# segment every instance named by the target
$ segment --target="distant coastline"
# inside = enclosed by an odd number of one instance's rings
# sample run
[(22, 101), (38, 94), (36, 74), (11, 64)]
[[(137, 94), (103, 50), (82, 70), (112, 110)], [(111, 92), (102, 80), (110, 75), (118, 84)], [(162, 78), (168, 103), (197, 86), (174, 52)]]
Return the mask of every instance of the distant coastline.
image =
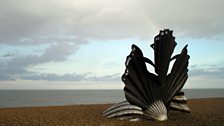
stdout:
[[(0, 90), (0, 108), (15, 107), (19, 107), (40, 106), (53, 106), (68, 105), (89, 104), (103, 104), (116, 103), (125, 100), (123, 90)], [(224, 89), (183, 89), (184, 92), (188, 99), (203, 98), (218, 98), (223, 97), (224, 99)]]

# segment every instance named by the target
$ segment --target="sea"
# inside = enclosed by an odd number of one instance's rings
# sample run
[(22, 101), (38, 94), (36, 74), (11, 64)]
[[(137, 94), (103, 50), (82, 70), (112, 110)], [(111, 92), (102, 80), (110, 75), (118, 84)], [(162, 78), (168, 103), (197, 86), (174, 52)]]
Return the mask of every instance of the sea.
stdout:
[[(0, 90), (0, 108), (18, 107), (22, 107), (43, 106), (53, 106), (70, 105), (91, 104), (104, 104), (121, 102), (121, 101), (125, 100), (124, 94), (123, 90)], [(212, 98), (223, 97), (224, 99), (224, 89), (183, 89), (187, 98), (189, 99), (202, 98)]]

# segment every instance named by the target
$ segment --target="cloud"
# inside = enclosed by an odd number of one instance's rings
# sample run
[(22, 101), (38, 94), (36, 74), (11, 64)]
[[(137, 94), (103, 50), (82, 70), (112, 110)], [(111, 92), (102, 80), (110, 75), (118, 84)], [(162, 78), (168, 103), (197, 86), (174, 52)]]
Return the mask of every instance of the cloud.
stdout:
[(118, 74), (109, 75), (100, 77), (91, 74), (80, 74), (76, 73), (72, 74), (66, 74), (62, 75), (54, 74), (54, 71), (49, 71), (50, 73), (43, 74), (41, 73), (36, 73), (28, 70), (28, 68), (32, 67), (36, 65), (42, 64), (50, 62), (59, 62), (66, 61), (70, 55), (75, 53), (79, 49), (80, 45), (75, 45), (74, 43), (66, 42), (59, 42), (51, 45), (45, 49), (42, 54), (38, 55), (25, 55), (27, 56), (13, 54), (15, 55), (13, 56), (7, 54), (4, 58), (9, 58), (6, 60), (0, 60), (0, 66), (1, 64), (0, 71), (0, 80), (13, 80), (13, 81), (18, 79), (33, 80), (37, 80), (58, 81), (108, 81), (112, 81), (117, 80), (118, 76)]
[(8, 52), (8, 53), (2, 55), (2, 57), (6, 58), (13, 57), (15, 55), (13, 54)]
[[(76, 44), (82, 43), (84, 41), (75, 41), (76, 37), (86, 39), (80, 34), (76, 34), (75, 31), (71, 31), (73, 28), (76, 29), (73, 24), (69, 23), (70, 20), (76, 22), (74, 17), (72, 13), (77, 10), (68, 11), (72, 8), (70, 7), (66, 8), (66, 7), (60, 4), (60, 2), (49, 1), (47, 2), (42, 0), (38, 1), (34, 1), (24, 0), (20, 1), (6, 0), (2, 0), (0, 7), (0, 17), (1, 21), (0, 26), (1, 27), (0, 32), (0, 43), (18, 45), (40, 44), (47, 43), (66, 41), (74, 42), (74, 40)], [(76, 13), (73, 14), (76, 15)]]
[(164, 27), (168, 27), (174, 29), (176, 33), (178, 33), (182, 35), (183, 36), (191, 37), (204, 38), (214, 38), (218, 36), (221, 36), (223, 40), (224, 26), (224, 19), (222, 15), (222, 6), (224, 3), (224, 1), (220, 0), (208, 1), (199, 0), (195, 1), (194, 0), (182, 1), (178, 0), (166, 1), (158, 0), (160, 1), (153, 1), (155, 2), (145, 0), (142, 3), (143, 8), (146, 10), (146, 15), (151, 18), (151, 20), (155, 23), (158, 28), (163, 29)]
[(24, 67), (26, 66), (39, 64), (48, 62), (57, 61), (64, 61), (72, 52), (73, 54), (73, 50), (76, 50), (78, 47), (75, 46), (70, 44), (71, 43), (62, 42), (64, 43), (57, 43), (53, 45), (52, 45), (44, 51), (44, 53), (39, 56), (37, 55), (30, 55), (23, 57), (16, 57), (11, 60), (6, 64), (10, 66), (20, 67)]
[[(73, 0), (56, 1), (50, 0), (46, 1), (42, 0), (37, 1), (31, 0), (23, 0), (19, 1), (9, 0), (2, 0), (0, 7), (0, 21), (1, 19), (0, 28), (0, 43), (15, 44), (30, 44), (45, 43), (70, 39), (71, 40), (75, 37), (80, 37), (86, 39), (109, 39), (138, 38), (151, 37), (151, 34), (157, 33), (159, 29), (170, 28), (184, 36), (193, 37), (207, 37), (223, 36), (224, 28), (224, 19), (222, 15), (222, 6), (224, 2), (221, 0), (205, 1), (201, 0), (195, 1), (191, 0), (187, 1), (181, 1), (177, 0), (167, 1), (138, 0), (128, 1), (127, 0), (119, 1), (107, 0), (103, 1), (99, 0), (93, 1), (81, 0), (71, 1)], [(79, 44), (77, 41), (74, 43)]]
[(193, 65), (195, 66), (191, 66), (192, 70), (189, 71), (189, 75), (193, 77), (202, 77), (208, 79), (223, 79), (224, 77), (224, 67), (217, 65), (210, 65), (209, 67), (205, 68), (197, 68), (197, 66)]
[(90, 75), (89, 73), (83, 74), (79, 74), (75, 73), (71, 74), (65, 74), (61, 75), (55, 74), (38, 74), (32, 73), (34, 74), (30, 74), (21, 76), (21, 79), (28, 80), (38, 80), (53, 81), (53, 82), (60, 81), (74, 81), (72, 82), (81, 81), (119, 81), (120, 79), (120, 74), (115, 74), (103, 76), (98, 77), (100, 76), (98, 76)]
[(66, 74), (62, 75), (52, 74), (40, 74), (40, 75), (33, 73), (34, 74), (22, 75), (21, 79), (28, 80), (40, 80), (55, 81), (81, 81), (85, 80), (85, 76), (87, 75), (83, 74)]
[(67, 42), (62, 42), (64, 43), (56, 43), (47, 48), (41, 55), (36, 55), (20, 56), (14, 57), (9, 60), (6, 62), (0, 62), (1, 66), (0, 70), (1, 76), (2, 77), (0, 79), (5, 80), (17, 79), (18, 74), (26, 74), (30, 73), (25, 69), (28, 67), (32, 66), (49, 62), (58, 62), (63, 61), (67, 59), (69, 55), (73, 54), (78, 48), (80, 47)]
[(114, 74), (108, 75), (97, 77), (99, 76), (91, 76), (87, 78), (86, 79), (86, 80), (95, 81), (120, 81), (121, 78), (120, 73), (116, 73)]
[[(103, 38), (110, 39), (114, 39), (127, 37), (139, 35), (138, 32), (145, 33), (141, 30), (146, 30), (145, 25), (147, 22), (137, 15), (131, 14), (133, 13), (119, 5), (115, 5), (111, 6), (110, 3), (115, 3), (111, 1), (107, 4), (105, 2), (101, 3), (100, 1), (92, 2), (75, 1), (67, 0), (60, 2), (51, 0), (47, 1), (40, 0), (40, 1), (27, 0), (23, 0), (18, 2), (11, 0), (2, 0), (0, 8), (0, 17), (1, 21), (0, 26), (0, 42), (10, 44), (32, 44), (45, 43), (51, 41), (57, 41), (67, 39), (72, 39), (72, 37), (77, 37), (103, 39)], [(135, 32), (133, 32), (132, 28), (135, 28)]]
[[(158, 30), (166, 28), (171, 28), (180, 36), (186, 37), (207, 38), (219, 38), (224, 39), (224, 24), (223, 9), (224, 1), (222, 0), (205, 1), (201, 0), (196, 1), (192, 0), (185, 1), (175, 0), (169, 1), (155, 0), (121, 0), (96, 0), (92, 1), (86, 0), (65, 0), (61, 1), (49, 0), (40, 0), (36, 1), (32, 0), (1, 0), (0, 9), (0, 45), (21, 46), (33, 45), (38, 46), (48, 44), (53, 45), (48, 48), (40, 55), (31, 55), (12, 57), (9, 55), (3, 55), (3, 57), (11, 57), (6, 61), (0, 61), (0, 72), (1, 74), (0, 79), (7, 80), (18, 78), (19, 74), (26, 75), (31, 73), (26, 70), (27, 67), (50, 62), (56, 62), (65, 61), (70, 55), (75, 53), (82, 45), (87, 43), (92, 40), (111, 40), (133, 38), (143, 39), (151, 37), (158, 33)], [(221, 76), (223, 69), (217, 69), (198, 69), (190, 73), (193, 75), (199, 75), (199, 73), (210, 74), (215, 76), (217, 74)], [(114, 76), (104, 76), (106, 77), (99, 78), (95, 77), (95, 80), (99, 80), (109, 79), (113, 80)], [(61, 78), (71, 77), (78, 78), (76, 74), (63, 76)], [(111, 62), (106, 65), (110, 66), (115, 64)], [(46, 76), (42, 74), (40, 78), (44, 78)], [(46, 75), (55, 77), (58, 75)]]

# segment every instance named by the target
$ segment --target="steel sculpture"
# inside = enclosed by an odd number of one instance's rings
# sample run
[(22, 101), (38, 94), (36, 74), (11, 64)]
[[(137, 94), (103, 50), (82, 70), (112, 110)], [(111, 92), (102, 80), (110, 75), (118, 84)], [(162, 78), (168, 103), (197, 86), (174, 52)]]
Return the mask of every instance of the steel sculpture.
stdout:
[[(125, 85), (124, 90), (125, 96), (127, 101), (122, 102), (114, 105), (107, 109), (103, 114), (104, 117), (111, 118), (116, 118), (122, 120), (126, 119), (131, 120), (147, 119), (151, 119), (159, 121), (164, 121), (168, 119), (167, 115), (171, 110), (175, 110), (183, 112), (190, 112), (190, 111), (186, 103), (187, 99), (184, 95), (184, 92), (181, 90), (185, 83), (188, 77), (188, 66), (190, 57), (187, 53), (187, 45), (182, 49), (181, 53), (171, 57), (177, 44), (172, 34), (174, 31), (166, 29), (161, 31), (154, 39), (154, 43), (150, 46), (154, 49), (154, 62), (147, 58), (143, 56), (143, 54), (139, 47), (132, 45), (132, 49), (131, 54), (127, 56), (125, 64), (126, 68), (125, 72), (122, 76), (122, 80)], [(147, 63), (153, 66), (155, 70), (155, 74), (147, 70), (146, 62)], [(170, 62), (175, 60), (172, 67), (170, 67)], [(169, 68), (171, 68), (171, 72), (167, 73)]]

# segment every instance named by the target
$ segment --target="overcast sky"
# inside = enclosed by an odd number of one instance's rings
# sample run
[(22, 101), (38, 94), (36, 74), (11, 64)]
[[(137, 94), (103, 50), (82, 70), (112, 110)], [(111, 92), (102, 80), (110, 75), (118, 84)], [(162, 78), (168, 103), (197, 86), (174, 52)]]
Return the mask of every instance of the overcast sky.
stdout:
[[(130, 53), (132, 44), (138, 45), (142, 50), (145, 56), (153, 60), (153, 51), (150, 46), (153, 42), (153, 38), (163, 29), (170, 29), (174, 30), (174, 35), (178, 44), (175, 53), (179, 53), (186, 43), (191, 57), (189, 67), (189, 78), (184, 88), (224, 88), (224, 29), (223, 0), (212, 0), (208, 1), (200, 0), (172, 0), (168, 1), (160, 0), (63, 0), (0, 0), (0, 89), (122, 89), (124, 85), (120, 78), (125, 69), (124, 63), (127, 55)], [(151, 72), (154, 70), (149, 68)]]

